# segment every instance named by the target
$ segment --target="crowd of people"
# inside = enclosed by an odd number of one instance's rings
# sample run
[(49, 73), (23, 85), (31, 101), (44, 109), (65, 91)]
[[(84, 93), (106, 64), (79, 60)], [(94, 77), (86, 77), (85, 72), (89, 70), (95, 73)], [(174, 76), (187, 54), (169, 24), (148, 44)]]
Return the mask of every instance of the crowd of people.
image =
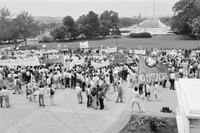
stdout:
[[(175, 89), (174, 85), (177, 78), (200, 78), (200, 69), (199, 52), (198, 50), (168, 49), (154, 49), (150, 50), (144, 49), (140, 50), (132, 50), (120, 49), (126, 57), (132, 60), (124, 64), (112, 64), (115, 54), (103, 52), (102, 48), (97, 48), (95, 49), (89, 49), (85, 50), (81, 49), (67, 49), (64, 51), (52, 52), (43, 52), (35, 50), (19, 51), (5, 51), (1, 53), (1, 59), (8, 60), (10, 59), (25, 58), (32, 56), (37, 56), (43, 62), (38, 66), (5, 66), (0, 64), (0, 103), (1, 107), (9, 107), (9, 94), (13, 88), (14, 95), (25, 93), (28, 101), (35, 102), (40, 106), (45, 106), (45, 102), (44, 97), (48, 94), (50, 106), (56, 104), (54, 99), (57, 89), (75, 89), (78, 104), (85, 102), (88, 108), (99, 109), (104, 109), (105, 105), (104, 100), (108, 96), (107, 91), (113, 91), (117, 93), (115, 103), (123, 103), (123, 89), (133, 89), (133, 100), (132, 109), (136, 103), (141, 113), (144, 110), (139, 101), (142, 100), (158, 100), (158, 93), (160, 88), (165, 88), (168, 82), (170, 83), (170, 89), (174, 90)], [(168, 78), (161, 81), (160, 80), (148, 83), (138, 83), (138, 64), (140, 55), (154, 57), (168, 67), (170, 73)], [(83, 59), (85, 63), (79, 64), (75, 64), (66, 67), (65, 63), (58, 62), (46, 63), (45, 64), (44, 59), (49, 58), (58, 58), (61, 57), (67, 57), (67, 60), (71, 60), (75, 58)], [(109, 60), (109, 65), (105, 65), (100, 67), (94, 65), (90, 62), (96, 62), (100, 63), (106, 60)], [(86, 95), (87, 101), (83, 101), (83, 95)], [(127, 88), (124, 88), (123, 83), (127, 83)]]

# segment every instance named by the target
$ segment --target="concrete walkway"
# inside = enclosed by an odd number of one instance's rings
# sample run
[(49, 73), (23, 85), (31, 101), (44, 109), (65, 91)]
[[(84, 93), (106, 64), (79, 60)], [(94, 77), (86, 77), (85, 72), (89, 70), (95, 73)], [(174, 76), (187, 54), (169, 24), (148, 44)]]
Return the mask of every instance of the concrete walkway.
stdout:
[[(0, 133), (65, 133), (63, 132), (70, 133), (117, 133), (126, 125), (130, 118), (131, 114), (130, 110), (131, 104), (131, 91), (133, 90), (127, 88), (126, 82), (123, 83), (124, 95), (124, 103), (115, 103), (116, 98), (116, 94), (114, 93), (113, 88), (110, 88), (107, 97), (104, 101), (105, 105), (105, 110), (95, 110), (91, 108), (86, 108), (86, 99), (85, 94), (83, 94), (84, 104), (78, 104), (75, 90), (70, 89), (60, 90), (56, 91), (55, 100), (56, 106), (50, 106), (49, 104), (48, 97), (45, 98), (46, 107), (42, 108), (38, 107), (37, 103), (28, 102), (24, 95), (11, 95), (11, 108), (5, 109), (0, 109)], [(164, 106), (168, 106), (175, 109), (176, 105), (176, 100), (175, 91), (171, 91), (167, 89), (162, 89), (159, 93), (159, 99), (156, 101), (146, 102), (146, 101), (142, 103), (145, 109), (144, 114), (149, 115), (170, 115), (166, 114), (160, 113), (160, 109)]]

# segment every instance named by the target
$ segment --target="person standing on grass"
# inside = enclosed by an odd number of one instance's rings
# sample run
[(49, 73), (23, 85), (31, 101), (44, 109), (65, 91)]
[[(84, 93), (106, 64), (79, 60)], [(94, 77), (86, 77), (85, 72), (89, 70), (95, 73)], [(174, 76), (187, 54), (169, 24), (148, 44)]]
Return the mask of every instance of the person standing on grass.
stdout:
[(40, 84), (39, 89), (39, 106), (45, 106), (44, 101), (44, 97), (45, 89), (43, 84)]

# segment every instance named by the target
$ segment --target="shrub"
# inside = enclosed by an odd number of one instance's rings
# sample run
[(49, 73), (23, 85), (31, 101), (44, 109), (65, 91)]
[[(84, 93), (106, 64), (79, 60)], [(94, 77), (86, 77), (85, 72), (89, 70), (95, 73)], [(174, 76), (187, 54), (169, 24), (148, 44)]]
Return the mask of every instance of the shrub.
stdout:
[(153, 36), (149, 33), (147, 32), (144, 32), (140, 33), (132, 33), (128, 36), (131, 38), (151, 38)]

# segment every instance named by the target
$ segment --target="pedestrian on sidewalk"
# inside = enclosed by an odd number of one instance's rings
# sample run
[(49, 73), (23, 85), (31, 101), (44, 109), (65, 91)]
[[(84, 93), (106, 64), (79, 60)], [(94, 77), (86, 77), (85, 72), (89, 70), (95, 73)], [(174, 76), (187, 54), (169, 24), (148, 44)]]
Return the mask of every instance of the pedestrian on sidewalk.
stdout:
[(2, 88), (0, 88), (0, 106), (2, 109), (3, 105), (3, 95)]
[(3, 86), (2, 95), (3, 93), (3, 100), (6, 108), (10, 107), (9, 100), (9, 92), (6, 86)]
[(39, 89), (39, 106), (45, 106), (44, 101), (44, 97), (45, 89), (43, 84), (40, 84)]
[(140, 113), (144, 111), (143, 110), (140, 102), (139, 101), (140, 96), (139, 93), (138, 87), (136, 87), (138, 86), (134, 87), (133, 92), (133, 98), (132, 102), (131, 111), (133, 112), (134, 105), (137, 104), (138, 108)]
[(89, 84), (86, 89), (86, 93), (87, 101), (87, 107), (91, 107), (92, 106), (92, 102), (91, 89), (91, 85)]
[(99, 101), (100, 110), (104, 109), (104, 93), (102, 88), (100, 88), (98, 93), (98, 97)]
[(123, 101), (123, 91), (122, 86), (120, 82), (118, 82), (117, 85), (117, 98), (116, 103), (120, 102), (121, 104)]
[(48, 88), (49, 86), (49, 94), (50, 100), (50, 104), (53, 105), (55, 104), (54, 99), (55, 89), (53, 85), (49, 85)]
[(77, 95), (78, 103), (80, 104), (84, 103), (82, 101), (82, 88), (81, 90), (80, 85), (79, 82), (75, 88)]

